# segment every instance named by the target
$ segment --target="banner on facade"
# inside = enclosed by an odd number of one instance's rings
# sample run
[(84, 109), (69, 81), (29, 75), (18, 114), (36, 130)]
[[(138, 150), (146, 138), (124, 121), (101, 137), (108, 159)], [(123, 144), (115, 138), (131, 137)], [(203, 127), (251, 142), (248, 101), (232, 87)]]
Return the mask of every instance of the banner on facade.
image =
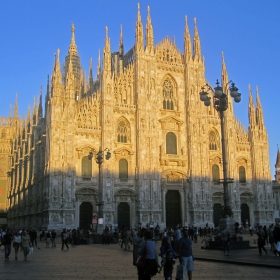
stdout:
[(103, 225), (103, 218), (98, 218), (98, 223), (99, 225)]
[(97, 224), (97, 213), (95, 212), (93, 212), (92, 217), (92, 224)]

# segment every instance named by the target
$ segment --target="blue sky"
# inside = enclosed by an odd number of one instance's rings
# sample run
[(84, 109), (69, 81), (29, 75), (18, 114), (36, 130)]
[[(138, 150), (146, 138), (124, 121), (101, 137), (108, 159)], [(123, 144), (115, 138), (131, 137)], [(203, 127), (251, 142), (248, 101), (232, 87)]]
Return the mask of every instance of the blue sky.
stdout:
[(18, 91), (19, 111), (21, 116), (26, 115), (28, 104), (33, 105), (33, 96), (39, 96), (41, 84), (45, 95), (47, 76), (52, 74), (54, 54), (59, 47), (61, 51), (60, 60), (63, 61), (67, 53), (71, 37), (71, 24), (74, 23), (76, 28), (76, 42), (83, 67), (88, 72), (90, 59), (92, 56), (94, 71), (97, 64), (98, 49), (103, 50), (106, 25), (111, 39), (111, 51), (118, 50), (120, 24), (122, 24), (125, 51), (129, 50), (135, 42), (135, 25), (137, 13), (137, 3), (140, 2), (143, 26), (146, 24), (147, 8), (150, 4), (155, 43), (159, 43), (165, 36), (174, 37), (178, 48), (183, 52), (184, 28), (184, 18), (187, 14), (191, 33), (193, 36), (193, 18), (196, 17), (201, 43), (202, 53), (205, 57), (206, 75), (207, 80), (213, 85), (221, 75), (221, 52), (224, 52), (229, 78), (234, 81), (242, 94), (242, 101), (235, 106), (236, 117), (248, 128), (248, 84), (251, 84), (255, 99), (255, 87), (258, 86), (264, 113), (265, 123), (269, 136), (271, 172), (274, 176), (277, 145), (280, 141), (279, 121), (277, 117), (280, 107), (279, 80), (280, 70), (280, 0), (274, 0), (183, 0), (163, 1), (157, 0), (141, 1), (128, 0), (124, 1), (54, 0), (42, 1), (36, 0), (0, 0), (1, 13), (0, 22), (0, 33), (1, 37), (0, 52), (0, 116), (8, 116), (10, 104), (14, 105), (16, 93)]

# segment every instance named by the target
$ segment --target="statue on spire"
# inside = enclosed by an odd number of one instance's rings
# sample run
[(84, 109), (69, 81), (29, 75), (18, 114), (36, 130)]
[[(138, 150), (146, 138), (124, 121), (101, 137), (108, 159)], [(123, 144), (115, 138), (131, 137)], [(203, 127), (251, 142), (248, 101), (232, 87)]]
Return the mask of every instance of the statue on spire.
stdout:
[(198, 59), (196, 60), (201, 61), (201, 52), (200, 39), (198, 33), (198, 31), (196, 23), (196, 18), (194, 18), (194, 26), (195, 24), (194, 30), (195, 28), (194, 33), (194, 59)]
[(137, 7), (138, 5), (138, 10), (136, 26), (136, 48), (139, 50), (143, 49), (144, 45), (143, 30), (143, 28), (141, 20), (140, 8), (140, 4), (138, 2)]
[(68, 51), (69, 55), (77, 55), (78, 51), (77, 52), (77, 47), (75, 43), (75, 27), (73, 23), (71, 27), (72, 32), (71, 45), (70, 43), (69, 49)]
[(147, 9), (148, 11), (147, 21), (146, 28), (146, 48), (150, 51), (153, 47), (154, 43), (153, 28), (151, 22), (150, 12), (150, 8), (149, 5)]
[(188, 26), (188, 18), (189, 17), (185, 16), (185, 29), (184, 42), (184, 46), (185, 58), (186, 62), (190, 60), (192, 57), (192, 50), (191, 39)]

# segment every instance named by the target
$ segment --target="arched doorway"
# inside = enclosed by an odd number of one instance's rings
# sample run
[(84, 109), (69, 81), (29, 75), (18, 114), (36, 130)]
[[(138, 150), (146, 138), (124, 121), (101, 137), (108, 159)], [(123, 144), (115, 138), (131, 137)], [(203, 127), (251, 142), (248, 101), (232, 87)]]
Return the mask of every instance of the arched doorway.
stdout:
[(218, 203), (215, 203), (213, 207), (213, 212), (214, 226), (217, 227), (218, 227), (220, 219), (222, 218), (222, 214), (223, 210), (222, 209), (222, 205)]
[(241, 204), (241, 220), (243, 227), (248, 227), (250, 224), (250, 219), (249, 206), (246, 204)]
[(168, 190), (166, 196), (166, 203), (165, 207), (166, 211), (166, 226), (167, 228), (171, 228), (175, 229), (178, 224), (182, 224), (181, 215), (181, 202), (180, 195), (179, 191), (175, 190)]
[(92, 223), (92, 219), (93, 207), (91, 203), (89, 202), (83, 202), (80, 206), (79, 224), (80, 229), (88, 229)]
[(121, 229), (126, 227), (126, 228), (130, 229), (130, 208), (129, 204), (125, 202), (120, 202), (118, 206), (118, 228)]

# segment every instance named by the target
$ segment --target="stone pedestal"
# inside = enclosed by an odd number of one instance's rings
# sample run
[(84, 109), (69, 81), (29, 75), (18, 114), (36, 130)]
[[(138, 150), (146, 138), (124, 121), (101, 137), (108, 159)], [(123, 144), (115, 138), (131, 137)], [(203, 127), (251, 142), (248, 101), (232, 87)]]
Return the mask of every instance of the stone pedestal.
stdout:
[(225, 218), (220, 219), (219, 224), (219, 232), (222, 232), (224, 228), (228, 229), (230, 233), (231, 236), (235, 236), (235, 222), (236, 222), (234, 218), (227, 217)]
[(98, 234), (102, 235), (104, 227), (103, 224), (98, 224), (97, 227), (97, 234)]

